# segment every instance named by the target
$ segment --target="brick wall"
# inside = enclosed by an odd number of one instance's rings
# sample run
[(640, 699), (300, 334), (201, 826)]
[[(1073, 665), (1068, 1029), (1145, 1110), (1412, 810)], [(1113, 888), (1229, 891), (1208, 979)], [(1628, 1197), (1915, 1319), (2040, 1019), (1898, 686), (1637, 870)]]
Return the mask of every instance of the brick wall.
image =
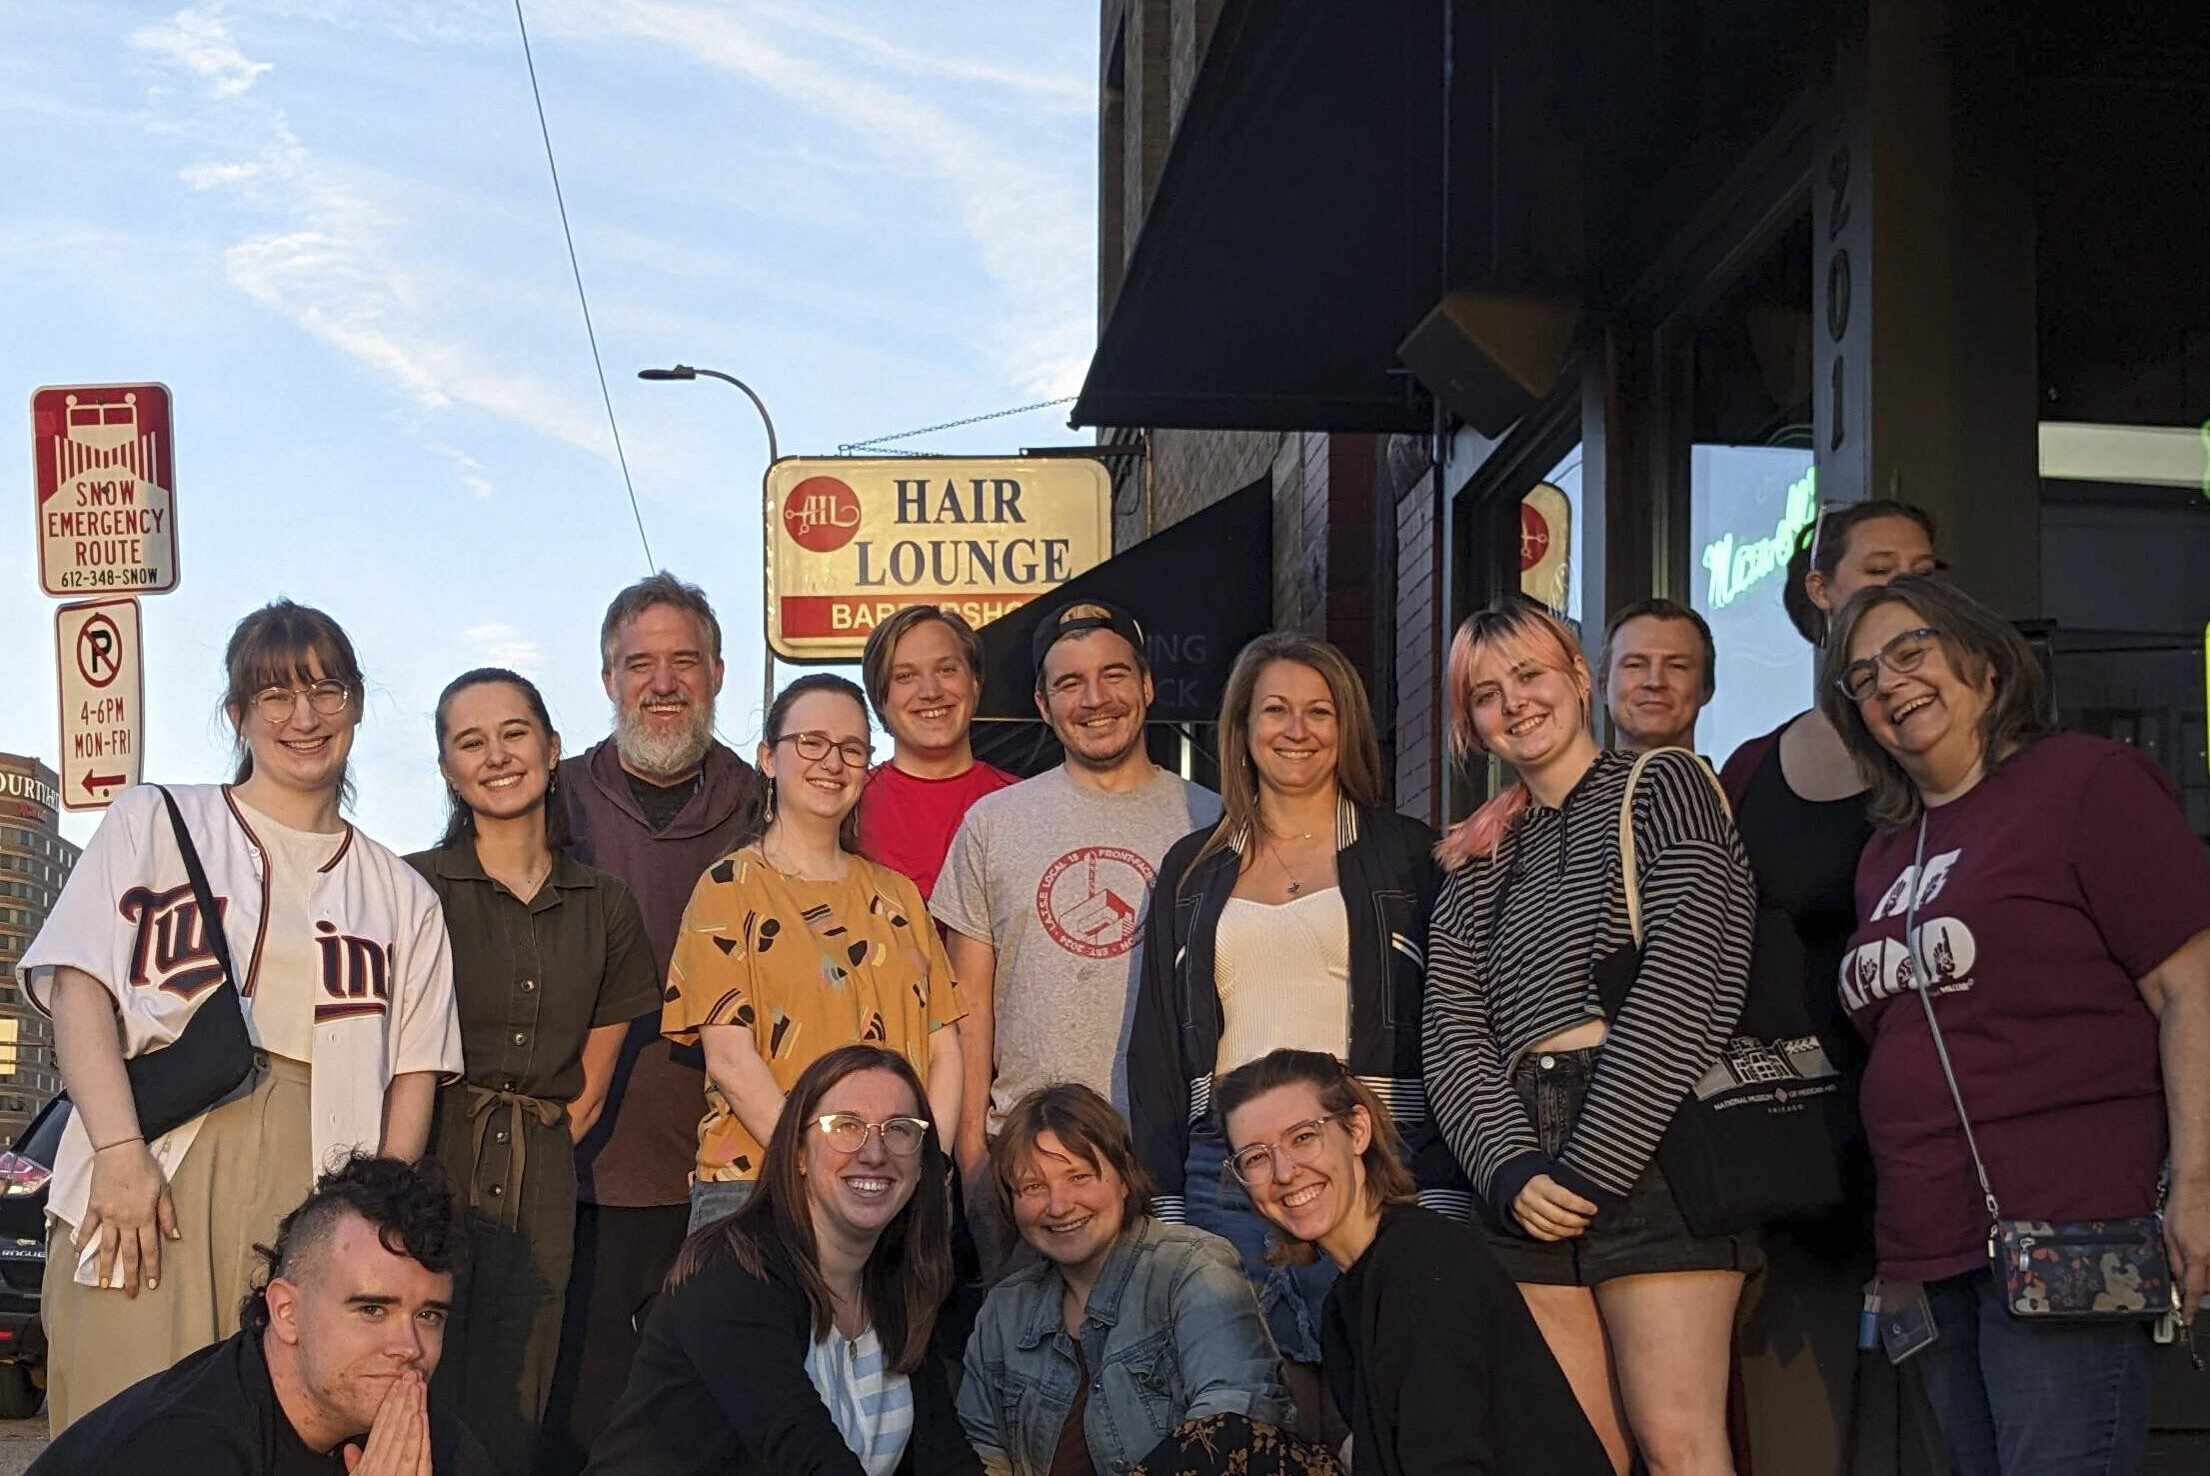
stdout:
[(1397, 502), (1394, 518), (1398, 564), (1395, 649), (1398, 699), (1394, 719), (1396, 738), (1396, 805), (1401, 812), (1440, 824), (1441, 771), (1437, 706), (1442, 684), (1435, 629), (1435, 607), (1440, 555), (1433, 518), (1432, 470)]

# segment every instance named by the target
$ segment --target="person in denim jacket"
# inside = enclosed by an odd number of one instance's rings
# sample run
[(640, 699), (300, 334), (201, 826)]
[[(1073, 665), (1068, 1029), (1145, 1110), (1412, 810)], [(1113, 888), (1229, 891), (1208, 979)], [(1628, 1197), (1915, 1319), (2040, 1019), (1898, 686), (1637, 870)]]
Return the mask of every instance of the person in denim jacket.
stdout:
[(991, 1149), (992, 1186), (998, 1213), (1042, 1259), (1010, 1275), (989, 1294), (968, 1345), (958, 1408), (963, 1427), (990, 1476), (1124, 1476), (1179, 1424), (1203, 1416), (1234, 1413), (1261, 1424), (1289, 1425), (1295, 1410), (1283, 1384), (1279, 1356), (1233, 1246), (1211, 1233), (1160, 1222), (1150, 1214), (1150, 1187), (1123, 1121), (1100, 1095), (1083, 1085), (1061, 1084), (1030, 1093), (1013, 1107)]

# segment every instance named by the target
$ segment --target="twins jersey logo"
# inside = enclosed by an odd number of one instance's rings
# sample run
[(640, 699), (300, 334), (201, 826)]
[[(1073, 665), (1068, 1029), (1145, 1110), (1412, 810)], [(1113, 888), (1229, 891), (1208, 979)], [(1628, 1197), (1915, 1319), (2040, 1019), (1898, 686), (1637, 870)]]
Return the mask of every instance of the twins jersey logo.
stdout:
[(336, 925), (324, 919), (315, 923), (323, 998), (317, 1001), (314, 1018), (318, 1025), (332, 1020), (386, 1013), (389, 1004), (392, 945), (337, 932)]
[[(120, 915), (135, 928), (128, 981), (135, 986), (154, 985), (189, 1000), (224, 978), (189, 883), (160, 892), (135, 886), (118, 900)], [(228, 906), (227, 898), (216, 897), (217, 927)]]
[(1064, 950), (1089, 959), (1108, 959), (1127, 954), (1138, 940), (1144, 904), (1155, 877), (1155, 868), (1139, 854), (1119, 846), (1083, 846), (1063, 855), (1046, 868), (1038, 884), (1035, 901), (1039, 919), (1052, 939)]

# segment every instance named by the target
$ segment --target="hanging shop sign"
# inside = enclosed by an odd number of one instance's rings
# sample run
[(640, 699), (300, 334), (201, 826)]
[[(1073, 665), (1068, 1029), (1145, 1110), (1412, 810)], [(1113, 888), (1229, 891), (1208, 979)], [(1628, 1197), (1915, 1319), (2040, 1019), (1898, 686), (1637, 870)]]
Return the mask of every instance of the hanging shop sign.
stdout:
[(1084, 458), (949, 459), (895, 458), (788, 458), (773, 464), (765, 489), (765, 618), (770, 646), (786, 660), (824, 661), (856, 660), (876, 625), (900, 608), (924, 603), (952, 608), (979, 627), (1106, 560), (1111, 550), (1111, 484), (1103, 464)]
[(1538, 483), (1523, 497), (1520, 509), (1520, 565), (1523, 594), (1561, 614), (1568, 609), (1573, 531), (1571, 502), (1560, 488), (1549, 482)]
[(171, 398), (165, 385), (149, 384), (54, 386), (37, 389), (32, 396), (35, 507), (40, 584), (48, 595), (145, 594), (173, 591), (178, 581), (178, 551), (175, 518)]

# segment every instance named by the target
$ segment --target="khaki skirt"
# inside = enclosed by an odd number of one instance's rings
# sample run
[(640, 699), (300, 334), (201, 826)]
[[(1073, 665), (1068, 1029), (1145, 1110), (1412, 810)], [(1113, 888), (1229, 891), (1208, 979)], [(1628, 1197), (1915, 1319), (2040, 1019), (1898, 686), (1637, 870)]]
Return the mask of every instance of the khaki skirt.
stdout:
[(261, 1263), (253, 1246), (274, 1244), (278, 1222), (307, 1196), (315, 1177), (310, 1134), (309, 1066), (258, 1052), (251, 1086), (209, 1113), (170, 1183), (181, 1239), (162, 1243), (159, 1288), (141, 1288), (137, 1298), (75, 1281), (76, 1250), (69, 1243), (70, 1226), (51, 1221), (41, 1313), (49, 1339), (47, 1406), (50, 1429), (55, 1434), (131, 1385), (238, 1331), (241, 1303)]

